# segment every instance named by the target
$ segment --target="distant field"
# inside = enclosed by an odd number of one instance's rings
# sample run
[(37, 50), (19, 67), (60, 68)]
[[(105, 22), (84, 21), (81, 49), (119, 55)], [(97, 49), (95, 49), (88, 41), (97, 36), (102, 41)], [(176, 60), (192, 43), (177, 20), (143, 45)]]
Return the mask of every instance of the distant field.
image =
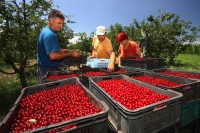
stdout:
[(179, 56), (175, 59), (181, 62), (176, 66), (172, 66), (169, 68), (173, 68), (179, 70), (184, 70), (196, 72), (200, 72), (200, 55), (184, 54), (179, 54)]

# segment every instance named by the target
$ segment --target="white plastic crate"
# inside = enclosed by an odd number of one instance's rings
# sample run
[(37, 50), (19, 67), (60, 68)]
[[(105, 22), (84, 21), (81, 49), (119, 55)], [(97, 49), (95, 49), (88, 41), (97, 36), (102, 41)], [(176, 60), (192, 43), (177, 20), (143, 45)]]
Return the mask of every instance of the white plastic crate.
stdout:
[(86, 65), (87, 66), (91, 67), (92, 68), (103, 68), (107, 67), (110, 62), (110, 59), (106, 59), (102, 58), (99, 59), (95, 58), (93, 59), (88, 59)]

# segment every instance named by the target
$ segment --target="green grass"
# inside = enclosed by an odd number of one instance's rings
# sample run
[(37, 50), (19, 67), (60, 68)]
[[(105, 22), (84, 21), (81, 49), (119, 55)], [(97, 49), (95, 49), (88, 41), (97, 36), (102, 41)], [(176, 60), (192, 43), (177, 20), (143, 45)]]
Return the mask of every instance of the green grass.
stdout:
[[(21, 86), (19, 78), (19, 76), (15, 74), (16, 75), (8, 76), (4, 78), (0, 81), (0, 123), (2, 120), (3, 119), (19, 96), (21, 91)], [(35, 74), (36, 67), (31, 67), (33, 68), (29, 68), (26, 72), (27, 79), (28, 83), (28, 86), (36, 85), (38, 83), (37, 81), (36, 72)]]
[(13, 105), (14, 101), (15, 102), (21, 91), (20, 86), (19, 80), (15, 78), (17, 77), (15, 76), (11, 76), (13, 77), (9, 77), (4, 79), (0, 81), (0, 108), (1, 106), (0, 111), (0, 121), (2, 120), (5, 115), (6, 115), (9, 110)]
[(182, 70), (194, 72), (200, 72), (200, 55), (183, 54), (182, 54), (179, 54), (179, 55), (176, 59), (178, 63), (176, 65), (172, 66), (169, 67), (172, 68), (176, 70)]

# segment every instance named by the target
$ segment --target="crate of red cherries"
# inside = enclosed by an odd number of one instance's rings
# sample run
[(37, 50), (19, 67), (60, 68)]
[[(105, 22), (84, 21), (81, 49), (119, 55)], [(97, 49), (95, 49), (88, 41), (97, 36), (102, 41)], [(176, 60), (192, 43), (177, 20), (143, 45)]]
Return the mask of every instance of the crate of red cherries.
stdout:
[(187, 71), (177, 70), (164, 68), (162, 69), (157, 69), (153, 70), (154, 72), (162, 74), (167, 75), (175, 76), (185, 78), (196, 80), (198, 80), (199, 83), (197, 92), (198, 96), (199, 99), (200, 97), (200, 73), (196, 72), (191, 72)]
[(121, 58), (121, 66), (125, 66), (138, 68), (150, 70), (152, 69), (156, 69), (163, 68), (164, 66), (164, 59), (162, 58), (149, 58), (145, 57), (143, 58), (137, 57), (134, 57), (130, 58)]
[(90, 83), (90, 91), (96, 95), (99, 99), (103, 101), (108, 105), (109, 109), (109, 123), (113, 126), (116, 131), (124, 133), (143, 132), (141, 133), (157, 132), (170, 126), (180, 121), (180, 115), (182, 100), (182, 94), (171, 90), (166, 90), (150, 85), (139, 82), (141, 81), (134, 80), (127, 76), (123, 75), (107, 75), (109, 76), (89, 77)]
[(69, 132), (73, 133), (84, 132), (84, 133), (95, 132), (100, 133), (107, 132), (107, 121), (109, 107), (105, 103), (101, 101), (83, 86), (77, 77), (68, 79), (37, 85), (25, 88), (22, 90), (20, 95), (16, 101), (14, 105), (6, 116), (3, 120), (0, 125), (0, 131), (3, 133), (36, 132), (54, 133), (61, 132)]
[(42, 78), (41, 82), (44, 83), (51, 82), (63, 79), (71, 78), (78, 77), (79, 76), (78, 71), (79, 70), (68, 70), (64, 71), (51, 71), (47, 72), (47, 74)]
[(113, 71), (108, 71), (107, 68), (97, 68), (85, 67), (79, 71), (80, 76), (80, 80), (83, 84), (84, 85), (88, 88), (89, 86), (89, 77), (101, 76), (110, 75), (114, 75), (118, 74), (117, 72)]
[(154, 86), (159, 87), (163, 89), (168, 89), (179, 92), (183, 94), (183, 104), (187, 103), (194, 100), (197, 100), (198, 96), (197, 91), (198, 93), (198, 84), (199, 84), (198, 80), (193, 80), (185, 78), (181, 78), (179, 77), (166, 75), (157, 73), (145, 72), (139, 72), (141, 73), (131, 74), (127, 74), (129, 77), (135, 80), (137, 80), (141, 82), (149, 84)]

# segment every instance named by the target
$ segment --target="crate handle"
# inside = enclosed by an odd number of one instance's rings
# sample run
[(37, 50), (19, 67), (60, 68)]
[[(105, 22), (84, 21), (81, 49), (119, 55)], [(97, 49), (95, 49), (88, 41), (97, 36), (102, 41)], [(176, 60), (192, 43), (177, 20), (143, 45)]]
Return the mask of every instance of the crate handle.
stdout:
[(159, 105), (152, 110), (155, 111), (156, 111), (164, 108), (168, 106), (166, 104), (162, 104), (160, 105)]
[(186, 86), (182, 88), (184, 89), (182, 90), (187, 90), (191, 88), (191, 86)]
[(45, 86), (48, 87), (57, 86), (61, 84), (57, 82), (58, 83), (54, 83), (48, 84)]

